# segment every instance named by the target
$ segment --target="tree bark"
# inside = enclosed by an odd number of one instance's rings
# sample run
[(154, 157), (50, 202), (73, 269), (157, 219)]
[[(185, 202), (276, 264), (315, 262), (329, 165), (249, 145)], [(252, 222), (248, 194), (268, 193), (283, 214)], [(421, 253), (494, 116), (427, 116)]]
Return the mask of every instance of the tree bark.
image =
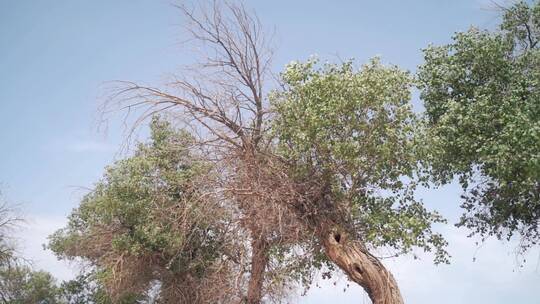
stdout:
[(268, 262), (268, 244), (266, 240), (262, 237), (257, 237), (252, 240), (252, 253), (251, 264), (250, 279), (248, 285), (247, 299), (246, 300), (247, 304), (257, 304), (261, 303), (262, 298), (263, 294), (263, 290), (264, 276)]
[(396, 282), (392, 275), (377, 258), (370, 254), (363, 244), (357, 240), (350, 239), (348, 234), (338, 229), (333, 229), (329, 227), (324, 227), (320, 232), (320, 237), (327, 256), (332, 261), (347, 274), (350, 279), (360, 285), (368, 294), (373, 304), (403, 304), (403, 300)]

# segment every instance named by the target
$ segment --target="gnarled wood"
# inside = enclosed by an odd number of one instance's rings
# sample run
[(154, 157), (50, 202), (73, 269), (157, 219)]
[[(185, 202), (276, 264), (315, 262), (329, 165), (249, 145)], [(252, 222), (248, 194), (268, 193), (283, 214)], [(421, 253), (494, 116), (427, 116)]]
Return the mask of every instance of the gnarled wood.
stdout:
[(350, 279), (363, 287), (369, 296), (373, 304), (402, 304), (403, 300), (396, 282), (392, 275), (377, 258), (370, 254), (363, 244), (356, 240), (349, 239), (349, 235), (338, 230), (324, 229), (320, 236), (327, 256), (332, 261), (345, 272)]

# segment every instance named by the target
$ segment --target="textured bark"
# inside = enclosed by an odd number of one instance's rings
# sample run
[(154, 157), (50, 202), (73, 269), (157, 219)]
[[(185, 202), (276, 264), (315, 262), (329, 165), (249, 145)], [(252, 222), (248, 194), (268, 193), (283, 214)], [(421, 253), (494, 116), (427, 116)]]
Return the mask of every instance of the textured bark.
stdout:
[(259, 237), (252, 240), (252, 256), (251, 265), (250, 278), (248, 286), (247, 299), (247, 304), (257, 304), (261, 303), (263, 292), (264, 275), (268, 261), (268, 244), (264, 238)]
[(369, 296), (373, 304), (403, 304), (403, 300), (396, 282), (392, 275), (377, 258), (370, 254), (363, 244), (356, 240), (349, 239), (349, 235), (338, 230), (326, 229), (322, 229), (320, 235), (327, 257), (343, 270), (351, 280), (362, 286)]

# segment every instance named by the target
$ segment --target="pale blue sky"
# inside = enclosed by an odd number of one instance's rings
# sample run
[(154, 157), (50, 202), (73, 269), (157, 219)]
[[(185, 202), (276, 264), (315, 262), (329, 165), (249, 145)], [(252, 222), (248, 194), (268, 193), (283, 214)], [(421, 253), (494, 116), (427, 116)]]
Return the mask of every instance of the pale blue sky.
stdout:
[[(39, 249), (46, 235), (63, 224), (65, 217), (78, 202), (84, 187), (91, 187), (101, 174), (104, 166), (114, 160), (120, 148), (122, 131), (119, 123), (113, 123), (106, 134), (96, 130), (97, 107), (104, 93), (103, 83), (112, 80), (128, 80), (158, 84), (165, 74), (179, 71), (181, 65), (192, 62), (192, 57), (179, 44), (185, 37), (181, 27), (183, 19), (169, 1), (131, 0), (55, 1), (0, 0), (0, 160), (0, 188), (11, 202), (19, 203), (29, 219), (28, 228), (20, 234), (27, 238), (22, 245), (24, 253), (36, 260), (36, 264), (62, 277), (70, 276), (67, 268)], [(492, 28), (498, 23), (498, 16), (489, 0), (333, 1), (280, 1), (246, 1), (247, 6), (256, 10), (263, 23), (269, 28), (275, 28), (277, 49), (273, 70), (278, 71), (290, 60), (302, 60), (313, 54), (329, 60), (355, 57), (360, 63), (377, 54), (384, 60), (414, 71), (422, 59), (421, 49), (431, 43), (439, 44), (448, 42), (453, 32), (465, 30), (472, 24), (484, 28)], [(466, 231), (449, 228), (442, 229), (451, 241), (450, 250), (455, 257), (452, 265), (437, 268), (431, 265), (429, 258), (418, 262), (407, 258), (388, 262), (397, 275), (408, 303), (540, 303), (538, 261), (537, 256), (521, 270), (516, 266), (512, 253), (512, 244), (503, 245), (493, 240), (477, 251), (473, 241), (466, 238)], [(456, 218), (459, 194), (458, 187), (451, 186), (439, 191), (428, 191), (422, 194), (430, 206), (439, 209), (452, 220)], [(300, 303), (326, 303), (329, 297), (339, 295), (335, 303), (360, 303), (358, 289), (345, 292), (331, 285), (315, 291), (307, 298), (300, 298)], [(478, 260), (472, 263), (476, 251)]]

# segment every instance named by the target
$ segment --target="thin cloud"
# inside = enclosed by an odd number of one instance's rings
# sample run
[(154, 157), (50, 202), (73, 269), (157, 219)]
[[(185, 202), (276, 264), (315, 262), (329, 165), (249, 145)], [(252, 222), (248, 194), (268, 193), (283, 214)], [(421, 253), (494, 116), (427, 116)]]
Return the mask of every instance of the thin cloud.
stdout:
[(59, 261), (51, 251), (45, 250), (43, 245), (48, 242), (47, 237), (67, 224), (67, 217), (51, 216), (27, 215), (23, 224), (15, 231), (15, 236), (19, 241), (17, 245), (17, 250), (21, 253), (24, 258), (28, 260), (33, 267), (38, 270), (44, 270), (51, 273), (59, 280), (67, 280), (71, 279), (76, 275), (77, 271), (74, 266), (62, 261)]
[(111, 145), (106, 143), (94, 141), (81, 141), (79, 142), (75, 142), (71, 143), (66, 146), (67, 151), (72, 152), (82, 153), (95, 152), (114, 152), (115, 148)]

